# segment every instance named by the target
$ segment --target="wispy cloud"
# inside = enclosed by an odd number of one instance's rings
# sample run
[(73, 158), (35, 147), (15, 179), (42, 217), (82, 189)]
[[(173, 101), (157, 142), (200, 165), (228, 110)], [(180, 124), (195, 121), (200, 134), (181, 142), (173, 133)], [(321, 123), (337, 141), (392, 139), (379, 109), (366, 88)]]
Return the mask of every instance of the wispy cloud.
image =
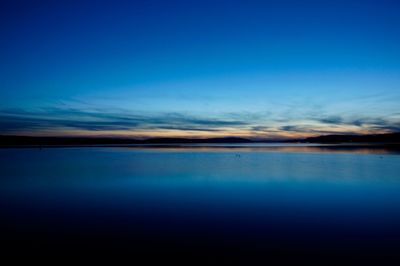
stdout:
[(228, 127), (238, 127), (247, 125), (247, 121), (195, 117), (188, 115), (176, 113), (169, 113), (154, 115), (148, 115), (119, 112), (112, 112), (96, 110), (83, 110), (64, 108), (43, 108), (33, 111), (29, 111), (21, 109), (9, 109), (0, 111), (0, 130), (4, 133), (13, 133), (46, 130), (50, 130), (71, 129), (89, 131), (114, 131), (155, 130), (172, 130), (195, 131), (218, 131)]
[(350, 117), (348, 118), (340, 116), (331, 116), (327, 117), (319, 118), (315, 119), (317, 122), (330, 125), (341, 126), (350, 126), (368, 129), (382, 130), (389, 131), (400, 131), (400, 121), (396, 119), (390, 118), (390, 116), (384, 118), (382, 117)]
[(211, 117), (206, 115), (201, 116), (183, 113), (146, 113), (115, 109), (89, 108), (69, 108), (63, 106), (59, 107), (50, 107), (34, 109), (0, 109), (0, 134), (36, 134), (47, 133), (68, 134), (75, 132), (82, 134), (122, 134), (136, 136), (148, 136), (159, 135), (163, 132), (175, 132), (174, 134), (181, 136), (188, 132), (192, 132), (191, 136), (198, 134), (203, 136), (207, 135), (238, 135), (259, 138), (284, 137), (291, 137), (324, 134), (387, 132), (400, 131), (400, 120), (396, 116), (388, 117), (362, 117), (338, 115), (329, 115), (322, 112), (318, 116), (314, 113), (305, 115), (303, 120), (280, 116), (276, 119), (270, 112), (256, 113), (225, 113)]
[(329, 124), (339, 124), (343, 123), (343, 118), (339, 116), (327, 116), (329, 117), (320, 118), (318, 121), (322, 123)]

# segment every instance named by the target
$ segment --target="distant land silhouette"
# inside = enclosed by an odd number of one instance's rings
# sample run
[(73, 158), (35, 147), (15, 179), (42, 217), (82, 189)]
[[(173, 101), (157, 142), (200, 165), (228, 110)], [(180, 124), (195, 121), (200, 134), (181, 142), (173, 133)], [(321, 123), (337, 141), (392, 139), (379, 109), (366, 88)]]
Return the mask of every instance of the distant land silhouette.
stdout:
[(55, 146), (60, 145), (64, 146), (73, 145), (126, 145), (140, 144), (144, 145), (157, 144), (216, 144), (220, 143), (223, 144), (235, 143), (233, 144), (246, 143), (301, 143), (340, 144), (363, 143), (400, 144), (400, 133), (387, 133), (389, 134), (353, 135), (327, 135), (315, 137), (311, 137), (302, 139), (283, 140), (253, 140), (244, 138), (234, 137), (208, 138), (201, 139), (191, 138), (156, 138), (142, 139), (107, 137), (46, 137), (20, 136), (0, 135), (0, 146), (13, 146), (38, 145)]
[(306, 138), (301, 142), (318, 143), (400, 143), (400, 133), (391, 133), (387, 134), (381, 134), (359, 135), (329, 135), (314, 137)]

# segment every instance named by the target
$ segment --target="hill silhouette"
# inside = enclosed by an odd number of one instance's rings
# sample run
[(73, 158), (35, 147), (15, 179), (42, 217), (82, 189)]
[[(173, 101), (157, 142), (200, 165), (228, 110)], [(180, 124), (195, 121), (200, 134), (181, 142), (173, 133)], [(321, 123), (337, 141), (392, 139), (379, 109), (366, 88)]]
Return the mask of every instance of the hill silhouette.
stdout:
[(400, 133), (390, 133), (386, 134), (382, 134), (360, 135), (329, 135), (314, 137), (307, 138), (301, 141), (303, 142), (316, 143), (400, 143)]

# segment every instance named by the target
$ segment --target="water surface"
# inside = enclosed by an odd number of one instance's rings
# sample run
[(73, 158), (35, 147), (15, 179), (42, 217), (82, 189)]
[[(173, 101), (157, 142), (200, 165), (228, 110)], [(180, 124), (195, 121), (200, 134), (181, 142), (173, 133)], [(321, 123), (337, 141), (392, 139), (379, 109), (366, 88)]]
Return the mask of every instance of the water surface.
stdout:
[(0, 149), (0, 209), (3, 240), (11, 251), (19, 250), (23, 252), (34, 249), (36, 253), (45, 252), (116, 250), (129, 253), (182, 255), (182, 253), (205, 257), (225, 256), (232, 257), (239, 256), (246, 259), (281, 255), (334, 256), (367, 256), (396, 259), (400, 244), (400, 154), (383, 148), (331, 149), (301, 145), (297, 146), (239, 147), (180, 147), (152, 148), (129, 147)]

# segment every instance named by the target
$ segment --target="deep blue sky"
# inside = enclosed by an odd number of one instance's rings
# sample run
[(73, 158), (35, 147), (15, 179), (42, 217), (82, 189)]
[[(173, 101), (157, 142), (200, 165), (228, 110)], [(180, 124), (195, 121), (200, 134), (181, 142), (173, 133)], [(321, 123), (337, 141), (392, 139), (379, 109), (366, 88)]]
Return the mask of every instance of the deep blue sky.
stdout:
[(400, 131), (400, 2), (387, 0), (277, 1), (17, 1), (1, 1), (0, 14), (1, 23), (0, 34), (0, 133), (7, 134), (40, 135), (76, 135), (187, 136), (236, 135), (268, 138), (333, 133), (359, 133)]

